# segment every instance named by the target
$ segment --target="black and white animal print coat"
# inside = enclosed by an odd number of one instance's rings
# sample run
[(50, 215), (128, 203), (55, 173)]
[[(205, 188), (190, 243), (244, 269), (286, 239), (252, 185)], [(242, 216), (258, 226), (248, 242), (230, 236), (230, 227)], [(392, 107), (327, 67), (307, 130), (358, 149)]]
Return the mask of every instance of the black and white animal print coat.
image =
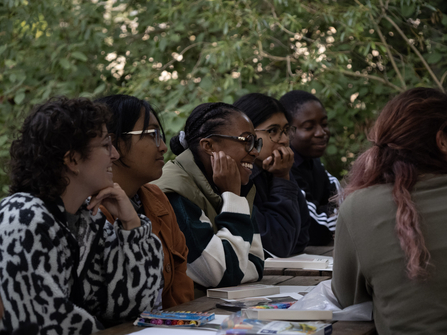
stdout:
[[(4, 317), (0, 322), (0, 330), (11, 331), (18, 328), (20, 322), (37, 323), (40, 327), (40, 334), (90, 334), (103, 328), (99, 320), (121, 320), (136, 318), (141, 312), (152, 308), (162, 287), (162, 274), (163, 254), (161, 242), (152, 232), (150, 220), (141, 214), (141, 226), (132, 230), (123, 230), (118, 219), (113, 225), (106, 221), (103, 214), (99, 212), (94, 218), (83, 204), (79, 212), (81, 225), (84, 229), (76, 238), (67, 228), (65, 209), (62, 202), (49, 204), (27, 193), (17, 193), (4, 199), (0, 204), (0, 293), (5, 309)], [(104, 224), (102, 232), (98, 237), (97, 246), (90, 250), (96, 234)], [(85, 275), (81, 275), (84, 269)]]

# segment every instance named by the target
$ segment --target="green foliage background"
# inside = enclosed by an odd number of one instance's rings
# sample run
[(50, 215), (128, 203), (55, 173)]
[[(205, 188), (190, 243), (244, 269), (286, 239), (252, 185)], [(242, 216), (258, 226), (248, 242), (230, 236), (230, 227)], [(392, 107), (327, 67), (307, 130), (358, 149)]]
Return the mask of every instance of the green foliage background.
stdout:
[[(366, 130), (385, 103), (399, 92), (415, 86), (430, 86), (445, 91), (447, 71), (447, 18), (447, 2), (440, 0), (427, 1), (417, 0), (215, 0), (211, 1), (141, 0), (104, 1), (92, 0), (0, 0), (0, 158), (3, 166), (8, 159), (10, 142), (17, 136), (21, 122), (33, 105), (57, 95), (95, 97), (116, 93), (130, 94), (147, 100), (159, 109), (169, 138), (180, 130), (192, 109), (202, 102), (224, 101), (231, 103), (248, 92), (261, 92), (277, 98), (292, 89), (302, 89), (314, 92), (323, 102), (328, 112), (332, 135), (324, 160), (329, 171), (341, 178), (359, 151), (366, 145)], [(0, 177), (0, 196), (6, 195), (8, 182), (6, 174), (2, 171)]]

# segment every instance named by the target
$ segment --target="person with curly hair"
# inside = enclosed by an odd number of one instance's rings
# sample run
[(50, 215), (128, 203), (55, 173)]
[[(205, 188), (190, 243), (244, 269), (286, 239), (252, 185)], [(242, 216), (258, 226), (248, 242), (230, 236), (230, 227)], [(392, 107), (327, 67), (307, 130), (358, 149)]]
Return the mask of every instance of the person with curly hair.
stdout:
[[(151, 223), (145, 216), (137, 214), (124, 191), (113, 180), (112, 165), (119, 157), (105, 126), (111, 117), (107, 107), (82, 98), (77, 99), (57, 98), (35, 107), (22, 126), (19, 137), (13, 141), (10, 150), (10, 195), (0, 203), (0, 293), (4, 306), (4, 315), (0, 322), (0, 331), (14, 332), (23, 325), (38, 324), (40, 334), (90, 334), (112, 324), (137, 317), (141, 312), (154, 306), (162, 285), (162, 270), (163, 256), (161, 243), (151, 230)], [(105, 217), (98, 209), (101, 204), (118, 219), (114, 223), (106, 222)]]
[(432, 88), (414, 88), (402, 93), (386, 104), (367, 137), (373, 145), (358, 157), (349, 173), (344, 193), (345, 199), (340, 207), (335, 238), (334, 261), (332, 287), (335, 295), (343, 307), (372, 300), (374, 308), (374, 320), (378, 334), (447, 334), (447, 328), (447, 227), (446, 223), (447, 207), (447, 95)]

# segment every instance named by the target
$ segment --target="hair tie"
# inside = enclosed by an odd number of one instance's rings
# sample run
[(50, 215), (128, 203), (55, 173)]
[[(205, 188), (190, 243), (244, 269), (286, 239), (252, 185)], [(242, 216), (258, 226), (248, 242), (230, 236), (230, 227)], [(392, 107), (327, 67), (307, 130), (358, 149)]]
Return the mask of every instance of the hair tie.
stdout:
[(381, 145), (375, 142), (372, 142), (373, 145), (379, 147), (380, 149), (384, 149), (387, 145), (388, 144), (383, 144)]
[(185, 150), (188, 149), (189, 146), (186, 140), (186, 135), (184, 131), (182, 131), (184, 130), (180, 131), (179, 136), (179, 141), (182, 146)]

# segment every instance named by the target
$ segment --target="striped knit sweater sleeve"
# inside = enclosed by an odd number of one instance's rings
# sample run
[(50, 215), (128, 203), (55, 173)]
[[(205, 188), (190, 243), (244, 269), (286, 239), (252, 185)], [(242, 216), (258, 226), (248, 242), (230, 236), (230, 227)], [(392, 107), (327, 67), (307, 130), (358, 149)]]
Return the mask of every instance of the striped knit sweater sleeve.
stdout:
[(238, 285), (245, 282), (256, 281), (262, 279), (263, 265), (263, 250), (259, 232), (256, 223), (251, 220), (248, 202), (246, 198), (238, 196), (230, 192), (222, 193), (223, 205), (220, 213), (215, 217), (214, 221), (217, 231), (215, 232), (209, 219), (201, 209), (191, 201), (176, 193), (166, 193), (175, 212), (180, 228), (185, 235), (187, 245), (189, 250), (187, 272), (188, 276), (197, 283), (205, 287), (217, 287)]

